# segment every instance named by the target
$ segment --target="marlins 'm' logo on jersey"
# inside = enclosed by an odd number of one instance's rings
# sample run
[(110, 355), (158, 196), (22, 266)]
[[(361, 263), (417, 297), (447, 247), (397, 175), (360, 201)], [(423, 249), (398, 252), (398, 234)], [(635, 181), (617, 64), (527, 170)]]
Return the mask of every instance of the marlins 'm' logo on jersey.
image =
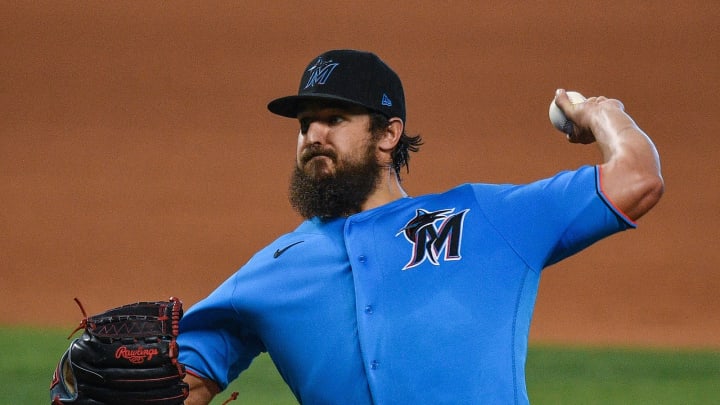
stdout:
[(412, 268), (427, 260), (434, 265), (440, 265), (439, 258), (444, 251), (444, 261), (461, 259), (460, 251), (464, 218), (469, 209), (454, 213), (455, 208), (439, 210), (430, 212), (422, 209), (416, 210), (416, 214), (395, 236), (403, 235), (412, 245), (412, 253), (410, 261), (404, 266), (403, 271)]

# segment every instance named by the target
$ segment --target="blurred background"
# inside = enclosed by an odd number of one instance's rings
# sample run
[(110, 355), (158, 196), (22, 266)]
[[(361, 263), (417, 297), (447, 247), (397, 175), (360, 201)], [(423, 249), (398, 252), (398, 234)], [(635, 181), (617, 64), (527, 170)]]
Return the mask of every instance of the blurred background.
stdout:
[(719, 141), (720, 4), (716, 1), (487, 1), (365, 2), (325, 1), (93, 2), (71, 1), (0, 2), (0, 77), (0, 325), (52, 325), (71, 330), (82, 317), (72, 298), (79, 297), (89, 314), (130, 302), (180, 296), (188, 307), (205, 296), (263, 246), (301, 222), (286, 200), (287, 183), (293, 163), (297, 123), (268, 113), (267, 101), (296, 91), (303, 67), (316, 55), (333, 47), (373, 50), (399, 73), (404, 83), (408, 107), (407, 130), (424, 135), (425, 145), (412, 159), (403, 183), (410, 195), (442, 191), (463, 182), (523, 183), (600, 160), (596, 148), (569, 144), (548, 122), (547, 108), (557, 87), (621, 99), (638, 124), (653, 138), (661, 154), (667, 192), (658, 206), (639, 222), (638, 229), (612, 237), (544, 272), (531, 333), (532, 342), (642, 346), (720, 348), (720, 188)]

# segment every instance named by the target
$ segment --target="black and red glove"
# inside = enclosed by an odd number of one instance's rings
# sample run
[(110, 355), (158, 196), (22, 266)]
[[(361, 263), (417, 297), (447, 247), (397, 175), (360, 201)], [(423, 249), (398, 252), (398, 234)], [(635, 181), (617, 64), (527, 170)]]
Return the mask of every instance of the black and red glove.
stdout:
[(178, 351), (176, 342), (179, 321), (183, 314), (182, 302), (174, 297), (168, 301), (135, 303), (112, 309), (89, 318), (76, 298), (85, 318), (76, 330), (84, 329), (83, 335), (72, 342), (57, 366), (50, 385), (51, 404), (56, 405), (68, 404), (81, 405), (119, 404), (130, 405), (142, 404), (181, 405), (188, 395), (188, 386), (184, 381), (185, 369), (177, 360)]

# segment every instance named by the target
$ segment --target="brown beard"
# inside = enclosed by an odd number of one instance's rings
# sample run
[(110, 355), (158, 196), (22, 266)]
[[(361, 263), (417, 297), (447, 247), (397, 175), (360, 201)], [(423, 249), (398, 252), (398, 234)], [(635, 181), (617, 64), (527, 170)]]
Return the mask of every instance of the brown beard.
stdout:
[(303, 218), (309, 219), (315, 217), (326, 219), (348, 216), (360, 212), (361, 208), (377, 185), (382, 166), (378, 163), (375, 154), (375, 142), (370, 142), (359, 162), (343, 162), (342, 166), (337, 166), (334, 174), (321, 176), (311, 176), (296, 166), (292, 174), (289, 189), (289, 199), (292, 206)]

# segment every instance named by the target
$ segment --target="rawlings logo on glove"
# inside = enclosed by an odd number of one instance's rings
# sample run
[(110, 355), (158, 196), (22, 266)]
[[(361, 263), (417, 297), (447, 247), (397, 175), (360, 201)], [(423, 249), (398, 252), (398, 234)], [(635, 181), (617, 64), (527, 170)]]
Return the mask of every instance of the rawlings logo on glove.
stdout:
[(146, 349), (141, 347), (135, 350), (131, 350), (125, 346), (121, 346), (116, 350), (115, 355), (116, 359), (124, 358), (134, 364), (142, 364), (146, 360), (151, 360), (153, 356), (158, 355), (159, 351), (155, 348)]

